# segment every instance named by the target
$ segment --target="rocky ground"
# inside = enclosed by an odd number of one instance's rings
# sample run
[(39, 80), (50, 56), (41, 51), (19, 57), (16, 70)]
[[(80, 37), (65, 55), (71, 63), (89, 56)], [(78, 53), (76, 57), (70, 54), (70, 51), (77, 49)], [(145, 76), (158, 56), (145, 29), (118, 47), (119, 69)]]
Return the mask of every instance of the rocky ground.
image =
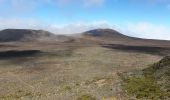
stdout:
[[(147, 53), (135, 52), (123, 51), (116, 49), (112, 49), (104, 47), (97, 45), (88, 45), (88, 46), (77, 44), (78, 45), (72, 44), (54, 44), (54, 43), (46, 45), (42, 44), (41, 43), (37, 45), (29, 43), (24, 43), (26, 45), (18, 46), (22, 44), (15, 45), (10, 43), (11, 47), (3, 47), (4, 50), (10, 50), (7, 52), (0, 52), (1, 57), (0, 60), (0, 99), (7, 100), (19, 99), (26, 100), (61, 100), (87, 100), (80, 98), (97, 98), (95, 99), (100, 100), (103, 98), (122, 98), (121, 93), (120, 79), (118, 73), (129, 71), (133, 70), (146, 68), (150, 64), (156, 62), (163, 57), (159, 55), (154, 55)], [(30, 53), (31, 50), (27, 50), (29, 49), (36, 48), (40, 51), (35, 51)], [(11, 51), (12, 47), (15, 51)], [(4, 55), (8, 52), (8, 56)], [(23, 55), (21, 56), (13, 56), (15, 55)], [(92, 99), (87, 99), (88, 100)]]

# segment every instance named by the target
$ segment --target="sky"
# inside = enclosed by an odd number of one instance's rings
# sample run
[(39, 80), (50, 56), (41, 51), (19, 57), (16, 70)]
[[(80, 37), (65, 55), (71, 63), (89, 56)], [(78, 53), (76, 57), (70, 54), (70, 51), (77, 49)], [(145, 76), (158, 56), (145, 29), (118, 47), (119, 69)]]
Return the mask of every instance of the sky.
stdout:
[(0, 30), (9, 28), (28, 29), (41, 29), (46, 30), (52, 32), (56, 34), (67, 34), (78, 33), (86, 31), (93, 29), (102, 28), (111, 28), (119, 31), (126, 35), (136, 37), (152, 39), (161, 39), (170, 40), (170, 0), (0, 0)]

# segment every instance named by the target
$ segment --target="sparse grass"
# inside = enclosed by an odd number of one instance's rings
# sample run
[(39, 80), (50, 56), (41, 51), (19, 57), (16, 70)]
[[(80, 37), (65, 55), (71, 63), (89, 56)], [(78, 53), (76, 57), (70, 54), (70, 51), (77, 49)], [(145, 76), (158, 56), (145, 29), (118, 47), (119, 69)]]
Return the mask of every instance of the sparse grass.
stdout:
[(73, 89), (69, 86), (64, 86), (62, 90), (65, 91), (69, 91), (69, 92)]
[[(5, 61), (0, 61), (1, 66), (0, 68), (1, 72), (0, 79), (1, 77), (0, 83), (0, 87), (4, 90), (8, 90), (11, 92), (5, 91), (3, 93), (2, 98), (9, 98), (9, 99), (17, 97), (19, 98), (23, 97), (27, 97), (33, 99), (35, 99), (37, 95), (42, 94), (41, 98), (38, 98), (38, 100), (45, 100), (53, 98), (57, 100), (75, 100), (74, 96), (75, 97), (80, 96), (78, 100), (95, 100), (94, 97), (99, 98), (106, 96), (107, 97), (113, 97), (116, 93), (114, 89), (113, 85), (116, 80), (112, 81), (114, 78), (113, 73), (116, 73), (118, 71), (125, 71), (128, 69), (135, 69), (130, 66), (134, 65), (138, 66), (140, 65), (144, 66), (151, 63), (159, 58), (159, 57), (146, 54), (128, 53), (115, 50), (110, 50), (105, 48), (99, 47), (91, 47), (79, 48), (73, 51), (69, 51), (68, 47), (67, 47), (57, 53), (57, 50), (54, 50), (51, 55), (44, 55), (23, 60), (17, 58), (17, 63), (15, 60)], [(15, 93), (15, 91), (20, 88), (24, 90), (29, 90), (32, 92), (20, 93), (17, 96)], [(21, 81), (21, 80), (34, 87), (36, 91), (31, 91), (33, 90)], [(9, 75), (9, 72), (15, 74), (17, 77)], [(10, 67), (3, 67), (3, 65), (6, 65), (10, 63)], [(15, 86), (6, 86), (14, 82)], [(106, 85), (99, 86), (100, 84), (104, 84), (107, 83)], [(90, 94), (90, 95), (82, 95), (85, 93)], [(26, 66), (26, 64), (34, 66)], [(16, 67), (14, 69), (14, 62)], [(38, 90), (41, 93), (37, 93)], [(87, 99), (91, 97), (93, 99)], [(104, 82), (100, 80), (105, 80)], [(11, 87), (16, 87), (12, 89)]]
[(127, 92), (130, 96), (133, 96), (137, 98), (138, 99), (148, 99), (157, 100), (161, 99), (162, 100), (166, 100), (170, 98), (170, 92), (168, 90), (170, 85), (169, 83), (170, 75), (169, 77), (170, 72), (169, 68), (170, 64), (170, 57), (164, 57), (162, 60), (157, 63), (153, 64), (141, 71), (143, 73), (142, 75), (138, 75), (139, 73), (134, 74), (133, 76), (129, 76), (128, 78), (123, 80), (123, 87)]
[(102, 79), (104, 78), (95, 77), (91, 80), (87, 80), (85, 83), (85, 85), (89, 85), (92, 84), (101, 79)]
[(33, 79), (32, 84), (41, 84), (39, 83), (43, 84), (46, 84), (48, 82), (44, 80), (34, 80)]
[(38, 96), (42, 96), (43, 95), (39, 92), (33, 93), (35, 92), (28, 91), (18, 90), (17, 92), (5, 95), (1, 95), (0, 98), (0, 99), (4, 99), (2, 100), (7, 99), (21, 99), (23, 97), (29, 97), (30, 98)]
[(166, 99), (170, 97), (170, 93), (165, 91), (161, 90), (161, 86), (158, 84), (157, 83), (153, 78), (149, 77), (130, 77), (132, 78), (128, 78), (126, 81), (125, 79), (123, 85), (122, 85), (124, 90), (126, 90), (128, 95), (131, 97), (136, 97), (137, 99), (141, 99), (144, 100), (142, 99), (160, 100), (158, 99), (164, 100), (168, 100)]
[(86, 95), (83, 95), (77, 98), (77, 100), (96, 100), (96, 98), (88, 94), (84, 94)]
[(151, 99), (156, 100), (161, 98), (164, 94), (163, 90), (162, 92), (160, 88), (160, 87), (156, 82), (154, 79), (143, 77), (131, 77), (124, 81), (125, 83), (123, 85), (124, 89), (128, 91), (127, 92), (130, 96), (134, 96), (138, 99)]

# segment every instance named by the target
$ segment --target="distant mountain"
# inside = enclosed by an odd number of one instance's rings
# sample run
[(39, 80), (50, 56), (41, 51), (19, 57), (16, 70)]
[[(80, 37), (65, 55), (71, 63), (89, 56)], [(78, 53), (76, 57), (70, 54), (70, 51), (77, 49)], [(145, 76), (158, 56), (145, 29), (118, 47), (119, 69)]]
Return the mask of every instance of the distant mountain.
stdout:
[(118, 44), (130, 45), (137, 46), (153, 46), (156, 47), (154, 46), (158, 47), (156, 46), (161, 47), (169, 47), (170, 45), (170, 41), (164, 40), (160, 40), (148, 39), (144, 39), (135, 37), (127, 36), (115, 30), (111, 29), (96, 29), (88, 31), (82, 33), (82, 36), (86, 38), (92, 38), (93, 40), (97, 39), (95, 40), (101, 40), (105, 42), (103, 43)]
[(125, 35), (124, 35), (117, 31), (112, 29), (94, 29), (96, 30), (91, 30), (83, 33), (84, 36), (89, 36), (99, 38), (113, 40), (119, 40), (125, 39), (129, 39), (133, 38)]
[(78, 35), (79, 34), (71, 35), (73, 36), (60, 35), (56, 35), (50, 32), (42, 30), (21, 29), (6, 29), (1, 31), (0, 32), (0, 42), (11, 42), (18, 41), (16, 42), (23, 41), (51, 41), (56, 42), (54, 41), (65, 42), (69, 42), (74, 41), (81, 42), (87, 44), (92, 44), (90, 43), (99, 44), (119, 44), (137, 46), (144, 46), (165, 47), (170, 47), (170, 41), (161, 40), (145, 39), (138, 38), (127, 36), (115, 30), (111, 29), (96, 29), (84, 32)]
[(72, 41), (73, 39), (72, 37), (61, 35), (56, 35), (50, 32), (42, 30), (38, 30), (24, 29), (7, 29), (0, 31), (0, 42), (7, 42), (22, 41)]
[(22, 29), (21, 29), (7, 29), (0, 31), (0, 40), (1, 42), (5, 42), (20, 41), (36, 41), (45, 40), (49, 40), (55, 37), (55, 35), (47, 31), (39, 30)]

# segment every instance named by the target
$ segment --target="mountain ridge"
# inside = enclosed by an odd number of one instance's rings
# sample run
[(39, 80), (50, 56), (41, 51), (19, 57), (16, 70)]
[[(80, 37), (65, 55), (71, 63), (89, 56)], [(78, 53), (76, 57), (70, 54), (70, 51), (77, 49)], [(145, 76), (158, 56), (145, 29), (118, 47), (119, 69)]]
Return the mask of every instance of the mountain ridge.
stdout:
[(1, 31), (0, 32), (0, 42), (12, 42), (21, 41), (19, 42), (26, 41), (75, 41), (73, 40), (82, 41), (86, 41), (87, 43), (92, 42), (99, 43), (103, 42), (109, 44), (120, 44), (135, 45), (139, 45), (156, 46), (161, 46), (166, 47), (166, 46), (170, 47), (170, 41), (166, 40), (147, 39), (145, 39), (134, 37), (129, 36), (125, 35), (120, 32), (117, 31), (113, 29), (94, 29), (89, 31), (83, 32), (78, 35), (72, 34), (74, 35), (57, 35), (53, 33), (47, 31), (41, 30), (23, 29), (6, 29)]
[(5, 30), (1, 30), (0, 33), (0, 42), (21, 42), (36, 41), (68, 41), (72, 39), (71, 37), (62, 35), (57, 35), (53, 33), (43, 30), (39, 30), (27, 29), (3, 29)]
[(44, 40), (50, 38), (54, 36), (55, 35), (47, 31), (42, 30), (38, 30), (24, 29), (6, 29), (1, 31), (0, 32), (0, 40), (1, 42), (5, 42), (20, 41), (34, 41), (44, 39)]

